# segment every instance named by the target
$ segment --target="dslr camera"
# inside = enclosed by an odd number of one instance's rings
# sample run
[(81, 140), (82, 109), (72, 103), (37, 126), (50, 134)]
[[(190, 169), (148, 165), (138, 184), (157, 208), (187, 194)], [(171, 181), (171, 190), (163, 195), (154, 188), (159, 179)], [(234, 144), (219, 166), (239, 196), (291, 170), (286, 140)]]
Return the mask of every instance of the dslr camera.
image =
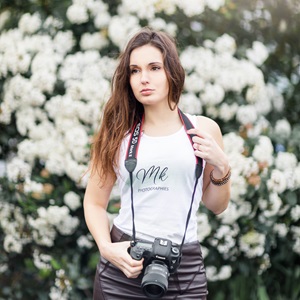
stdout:
[(143, 241), (139, 240), (133, 243), (129, 249), (129, 253), (133, 259), (138, 260), (144, 259), (143, 266), (144, 264), (144, 274), (141, 286), (144, 294), (149, 298), (154, 299), (161, 298), (167, 292), (168, 286), (168, 278), (170, 274), (175, 273), (180, 264), (181, 258), (180, 247), (172, 243), (170, 240), (161, 238), (155, 238), (154, 242)]

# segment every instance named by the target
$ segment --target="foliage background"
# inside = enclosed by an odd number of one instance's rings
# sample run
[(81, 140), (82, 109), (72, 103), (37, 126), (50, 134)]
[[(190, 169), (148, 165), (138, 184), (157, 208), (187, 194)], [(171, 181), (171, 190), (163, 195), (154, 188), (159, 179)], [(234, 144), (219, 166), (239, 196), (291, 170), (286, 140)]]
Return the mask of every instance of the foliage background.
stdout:
[[(109, 83), (117, 55), (130, 32), (138, 27), (147, 25), (166, 30), (176, 36), (183, 64), (187, 72), (185, 92), (182, 98), (182, 106), (187, 112), (204, 114), (215, 119), (221, 127), (224, 135), (224, 143), (232, 164), (232, 196), (230, 208), (217, 218), (200, 206), (199, 213), (199, 236), (203, 249), (209, 282), (210, 299), (300, 299), (300, 202), (300, 125), (300, 44), (299, 40), (300, 18), (300, 6), (297, 0), (235, 1), (177, 1), (151, 0), (138, 2), (129, 0), (87, 0), (41, 1), (2, 0), (0, 4), (0, 178), (0, 299), (91, 299), (93, 278), (99, 254), (85, 225), (82, 206), (86, 176), (82, 177), (87, 167), (91, 137), (98, 124), (99, 115), (109, 92)], [(112, 215), (118, 212), (118, 193), (112, 195), (109, 211)]]

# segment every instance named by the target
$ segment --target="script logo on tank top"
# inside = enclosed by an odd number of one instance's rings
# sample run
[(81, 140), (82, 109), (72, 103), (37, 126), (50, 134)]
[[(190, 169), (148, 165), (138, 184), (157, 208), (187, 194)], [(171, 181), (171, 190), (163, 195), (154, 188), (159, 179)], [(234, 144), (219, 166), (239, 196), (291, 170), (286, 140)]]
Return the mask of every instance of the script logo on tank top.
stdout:
[(152, 166), (147, 169), (143, 168), (137, 171), (136, 176), (137, 180), (141, 181), (141, 186), (138, 190), (138, 192), (145, 192), (155, 190), (168, 191), (169, 189), (168, 187), (164, 185), (159, 185), (161, 184), (167, 180), (168, 178), (167, 171), (168, 173), (168, 167), (164, 167), (152, 165)]

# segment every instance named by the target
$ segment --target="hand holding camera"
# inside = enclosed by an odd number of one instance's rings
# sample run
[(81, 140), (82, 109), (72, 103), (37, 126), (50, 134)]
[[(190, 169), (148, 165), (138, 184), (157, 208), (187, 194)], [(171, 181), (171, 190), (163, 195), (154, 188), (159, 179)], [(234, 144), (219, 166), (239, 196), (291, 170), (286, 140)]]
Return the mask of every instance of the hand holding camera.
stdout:
[(133, 242), (131, 247), (129, 248), (129, 252), (131, 257), (136, 260), (140, 260), (144, 257), (144, 274), (141, 286), (144, 293), (148, 298), (154, 299), (161, 298), (167, 292), (168, 286), (168, 278), (170, 274), (175, 272), (179, 266), (181, 258), (180, 247), (176, 245), (172, 244), (171, 240), (160, 238), (155, 238), (154, 242), (140, 241)]

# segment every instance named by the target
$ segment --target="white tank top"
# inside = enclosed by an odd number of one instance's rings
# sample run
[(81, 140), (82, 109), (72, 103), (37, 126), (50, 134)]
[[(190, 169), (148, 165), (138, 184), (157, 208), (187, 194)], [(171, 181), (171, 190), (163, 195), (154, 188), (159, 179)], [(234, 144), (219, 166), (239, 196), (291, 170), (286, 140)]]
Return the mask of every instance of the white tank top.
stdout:
[[(174, 243), (181, 244), (184, 233), (187, 215), (190, 207), (195, 180), (195, 174), (196, 160), (192, 146), (183, 125), (180, 130), (170, 136), (154, 137), (148, 136), (142, 132), (137, 157), (137, 165), (133, 174), (133, 195), (135, 219), (136, 238), (152, 241), (157, 237), (170, 239)], [(131, 192), (129, 174), (125, 168), (124, 163), (126, 153), (130, 136), (128, 135), (122, 142), (119, 161), (120, 171), (118, 178), (118, 182), (121, 199), (121, 207), (118, 215), (114, 220), (114, 224), (124, 232), (132, 236)], [(185, 243), (192, 242), (197, 240), (197, 219), (196, 214), (202, 197), (203, 177), (203, 173), (199, 180), (196, 191), (191, 216), (186, 234)], [(187, 115), (195, 127), (196, 116)]]

